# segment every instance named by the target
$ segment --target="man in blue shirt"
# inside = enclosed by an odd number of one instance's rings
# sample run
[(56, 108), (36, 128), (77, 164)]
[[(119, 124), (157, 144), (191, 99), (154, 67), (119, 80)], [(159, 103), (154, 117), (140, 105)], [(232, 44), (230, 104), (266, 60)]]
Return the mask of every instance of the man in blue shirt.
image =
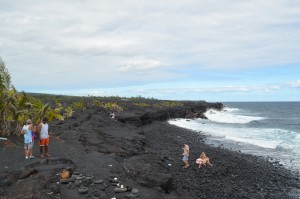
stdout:
[(25, 155), (25, 159), (32, 159), (35, 157), (32, 155), (33, 141), (32, 136), (32, 132), (34, 132), (35, 134), (34, 128), (30, 119), (28, 119), (26, 123), (23, 127), (21, 131), (21, 133), (24, 137), (24, 143)]

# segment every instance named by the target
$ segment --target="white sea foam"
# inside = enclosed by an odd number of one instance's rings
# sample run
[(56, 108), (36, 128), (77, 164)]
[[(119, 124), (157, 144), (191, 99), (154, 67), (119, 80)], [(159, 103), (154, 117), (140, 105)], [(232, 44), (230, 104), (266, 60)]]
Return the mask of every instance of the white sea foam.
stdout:
[(232, 110), (231, 112), (226, 111), (222, 111), (208, 110), (205, 114), (206, 117), (210, 120), (215, 122), (224, 123), (230, 123), (243, 124), (248, 123), (252, 121), (262, 120), (266, 118), (262, 117), (248, 116), (234, 114)]
[(293, 148), (298, 144), (300, 144), (299, 135), (294, 132), (281, 129), (271, 128), (245, 128), (229, 127), (223, 126), (213, 123), (207, 123), (203, 120), (198, 119), (196, 120), (191, 120), (179, 119), (177, 120), (170, 120), (169, 123), (178, 126), (196, 131), (200, 131), (205, 134), (210, 135), (214, 137), (220, 138), (224, 138), (230, 140), (234, 142), (241, 142), (254, 145), (265, 148), (270, 149), (275, 149), (279, 147), (286, 148), (286, 149)]
[(259, 139), (259, 140), (254, 138), (248, 137), (242, 137), (230, 136), (226, 136), (227, 139), (232, 140), (236, 142), (240, 142), (250, 144), (264, 148), (269, 149), (275, 149), (280, 145), (280, 141), (276, 140), (265, 140)]
[(241, 110), (237, 108), (234, 108), (226, 107), (222, 110), (224, 111), (231, 112), (235, 112)]

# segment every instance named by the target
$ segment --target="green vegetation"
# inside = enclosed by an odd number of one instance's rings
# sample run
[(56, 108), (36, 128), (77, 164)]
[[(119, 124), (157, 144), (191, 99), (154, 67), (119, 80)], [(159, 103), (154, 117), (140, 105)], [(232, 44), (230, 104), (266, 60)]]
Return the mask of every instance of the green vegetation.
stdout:
[(119, 112), (124, 111), (123, 107), (121, 107), (121, 106), (116, 103), (118, 102), (101, 102), (98, 100), (94, 100), (94, 104), (95, 106), (104, 108), (110, 111)]
[(26, 120), (30, 118), (35, 124), (39, 124), (41, 117), (46, 117), (48, 121), (57, 120), (63, 120), (71, 117), (75, 111), (85, 111), (85, 104), (89, 106), (94, 106), (116, 112), (124, 111), (124, 108), (130, 108), (129, 104), (144, 108), (147, 107), (177, 107), (185, 105), (181, 102), (171, 101), (163, 101), (152, 98), (147, 98), (140, 96), (128, 98), (116, 96), (104, 97), (94, 97), (96, 96), (81, 97), (61, 95), (56, 95), (37, 93), (33, 93), (17, 92), (12, 83), (10, 74), (1, 58), (0, 59), (0, 136), (14, 135), (19, 133)]
[(108, 102), (110, 103), (105, 103), (104, 106), (104, 108), (108, 109), (110, 111), (120, 112), (123, 111), (123, 108), (120, 106), (115, 102)]
[(65, 113), (64, 114), (65, 118), (69, 118), (73, 115), (73, 111), (74, 112), (72, 107), (70, 106), (66, 108), (65, 109)]
[(81, 110), (84, 111), (85, 109), (85, 107), (83, 101), (81, 100), (82, 101), (74, 102), (72, 104), (73, 109)]
[(140, 95), (136, 97), (127, 98), (129, 99), (127, 100), (134, 101), (159, 101), (157, 99), (153, 98), (147, 98), (143, 97)]
[(50, 121), (56, 119), (62, 120), (66, 117), (61, 114), (64, 112), (69, 113), (65, 115), (70, 115), (70, 107), (65, 111), (58, 99), (53, 99), (54, 106), (51, 105), (51, 102), (45, 103), (44, 100), (45, 99), (49, 100), (49, 96), (45, 97), (36, 97), (30, 96), (22, 92), (17, 92), (13, 85), (11, 81), (11, 76), (4, 63), (0, 57), (0, 136), (14, 135), (19, 133), (23, 125), (28, 118), (32, 119), (35, 124), (39, 123), (42, 117), (46, 117)]
[(148, 107), (151, 105), (149, 104), (148, 104), (141, 102), (139, 103), (134, 103), (135, 106), (142, 107)]
[(152, 106), (157, 107), (179, 107), (184, 105), (183, 103), (174, 101), (164, 101), (155, 103), (151, 104), (143, 102), (133, 103), (135, 106), (142, 107), (148, 107)]
[(159, 102), (161, 103), (157, 104), (157, 106), (168, 107), (179, 107), (185, 105), (183, 103), (174, 101), (162, 101), (164, 102)]

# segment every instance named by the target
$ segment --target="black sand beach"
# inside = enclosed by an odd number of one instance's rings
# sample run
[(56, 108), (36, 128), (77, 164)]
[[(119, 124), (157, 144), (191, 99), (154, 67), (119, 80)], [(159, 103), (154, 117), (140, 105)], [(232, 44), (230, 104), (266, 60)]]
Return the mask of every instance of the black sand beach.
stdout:
[[(72, 118), (65, 121), (56, 121), (49, 123), (51, 129), (51, 143), (49, 149), (52, 156), (46, 159), (38, 159), (38, 146), (34, 147), (35, 160), (24, 160), (22, 137), (9, 137), (9, 143), (0, 140), (0, 198), (114, 198), (143, 198), (155, 199), (164, 198), (168, 199), (183, 198), (274, 198), (282, 199), (289, 198), (299, 198), (300, 183), (298, 174), (288, 170), (277, 164), (271, 163), (263, 158), (244, 154), (219, 147), (215, 147), (205, 144), (203, 135), (168, 124), (167, 120), (171, 118), (184, 118), (203, 117), (203, 112), (209, 107), (219, 108), (220, 104), (202, 102), (196, 103), (189, 102), (184, 107), (176, 108), (150, 108), (138, 107), (127, 104), (123, 112), (116, 113), (116, 119), (110, 119), (108, 110), (87, 105), (87, 110), (75, 112)], [(190, 168), (182, 169), (182, 143), (187, 143), (190, 147)], [(201, 152), (206, 152), (214, 166), (204, 166), (199, 170), (195, 162)], [(60, 179), (60, 172), (64, 169), (70, 171), (72, 177), (64, 180)], [(124, 189), (116, 189), (118, 183), (124, 186)]]

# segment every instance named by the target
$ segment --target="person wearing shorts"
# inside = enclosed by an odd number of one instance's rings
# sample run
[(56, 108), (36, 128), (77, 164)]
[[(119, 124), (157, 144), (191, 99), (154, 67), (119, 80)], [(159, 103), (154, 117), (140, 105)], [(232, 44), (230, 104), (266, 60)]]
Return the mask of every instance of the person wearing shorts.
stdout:
[(184, 168), (188, 168), (190, 166), (188, 162), (189, 152), (189, 146), (186, 144), (184, 144), (182, 150), (183, 148), (183, 159), (182, 159), (184, 164)]
[(49, 127), (47, 122), (46, 118), (42, 118), (41, 122), (38, 127), (39, 136), (40, 154), (40, 158), (48, 157), (52, 156), (48, 153), (48, 148), (50, 141), (48, 130)]
[(33, 127), (32, 122), (29, 118), (26, 122), (26, 125), (24, 125), (21, 131), (21, 133), (24, 137), (24, 143), (25, 155), (25, 159), (34, 159), (34, 156), (32, 155), (33, 143), (32, 136), (32, 132), (35, 132)]

